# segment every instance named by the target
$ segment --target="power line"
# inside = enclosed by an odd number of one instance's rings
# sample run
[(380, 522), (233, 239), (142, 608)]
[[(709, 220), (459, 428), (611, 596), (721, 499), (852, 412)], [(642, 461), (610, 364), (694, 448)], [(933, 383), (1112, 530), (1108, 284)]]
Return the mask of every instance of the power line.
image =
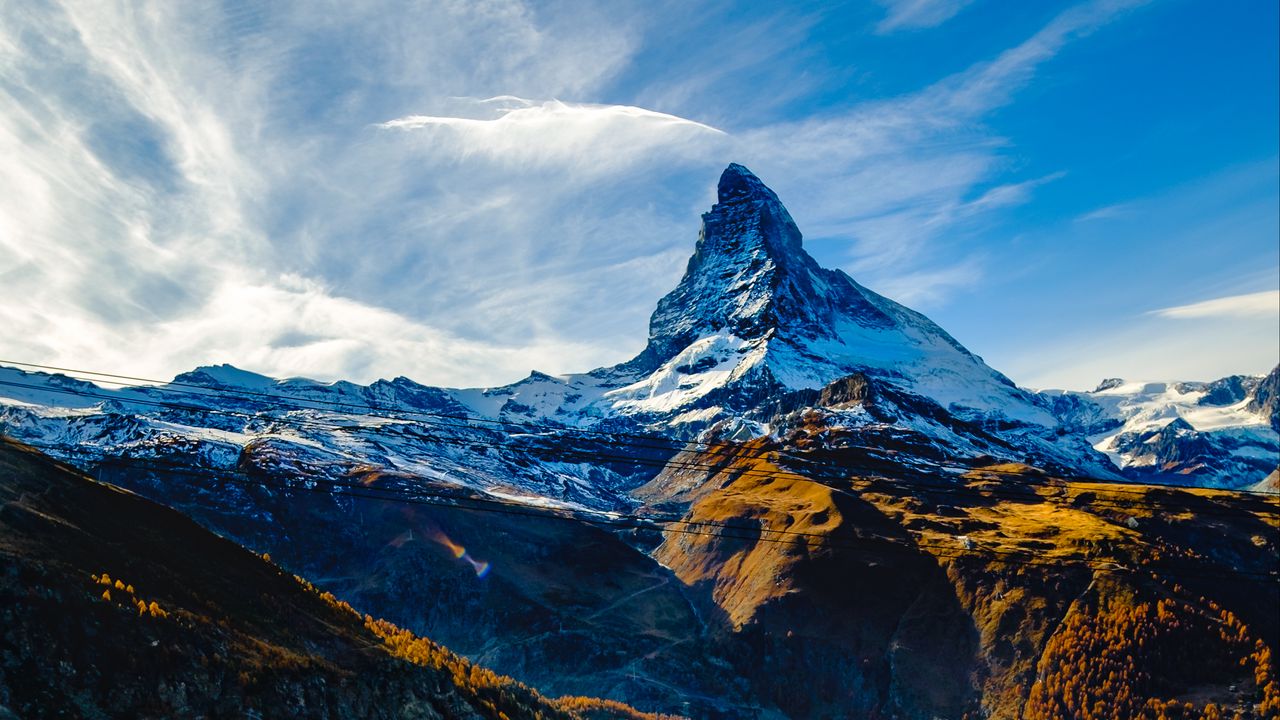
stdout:
[[(811, 481), (816, 478), (844, 482), (870, 482), (843, 474), (831, 475), (809, 469), (809, 476), (783, 470), (745, 469), (671, 459), (666, 461), (630, 456), (607, 455), (599, 452), (509, 444), (473, 439), (449, 438), (436, 435), (424, 435), (416, 439), (448, 445), (479, 446), (508, 450), (515, 448), (538, 454), (574, 457), (583, 462), (615, 462), (678, 470), (690, 470), (717, 473), (728, 470), (739, 476), (766, 478), (790, 477)], [(159, 407), (192, 412), (225, 415), (253, 420), (263, 420), (260, 415), (222, 408), (182, 404), (151, 399), (127, 399), (70, 388), (50, 388), (40, 385), (0, 381), (0, 386), (13, 386), (84, 397)], [(910, 490), (928, 488), (930, 492), (948, 494), (972, 494), (976, 490), (961, 486), (881, 477), (878, 482), (903, 486)], [(327, 430), (346, 430), (352, 427), (309, 419), (267, 416), (274, 423), (302, 428), (311, 427)], [(1171, 498), (1162, 498), (1163, 503), (1209, 515), (1239, 516), (1239, 511), (1216, 512), (1210, 509), (1190, 506), (1185, 501), (1180, 504), (1167, 502)], [(1025, 493), (986, 489), (981, 491), (995, 497), (1010, 499), (1026, 499)], [(1002, 485), (1018, 485), (1033, 492), (1038, 488), (1052, 487), (1019, 479), (1001, 481)], [(1107, 490), (1118, 493), (1142, 495), (1149, 505), (1151, 498), (1141, 491), (1111, 487)], [(846, 464), (841, 465), (841, 469), (880, 472), (882, 468)], [(1130, 508), (1121, 504), (1094, 501), (1093, 505), (1125, 511)], [(745, 453), (738, 457), (757, 458), (762, 457)], [(808, 459), (791, 457), (801, 461)]]
[[(581, 462), (602, 463), (622, 463), (671, 470), (688, 470), (714, 473), (733, 472), (736, 477), (755, 477), (763, 479), (786, 477), (808, 481), (820, 479), (844, 483), (875, 482), (916, 491), (926, 489), (933, 493), (971, 495), (978, 492), (1007, 499), (1026, 499), (1026, 494), (1002, 489), (975, 489), (964, 486), (879, 477), (874, 480), (841, 474), (833, 475), (811, 468), (804, 474), (792, 471), (729, 467), (728, 462), (735, 459), (761, 459), (773, 461), (774, 458), (747, 453), (727, 458), (725, 466), (674, 459), (664, 460), (562, 448), (553, 448), (515, 444), (514, 437), (546, 439), (541, 436), (508, 436), (509, 443), (463, 438), (450, 438), (437, 435), (424, 435), (416, 438), (445, 445), (478, 446), (505, 450), (518, 449), (537, 454), (557, 456), (561, 459), (576, 458)], [(191, 412), (224, 415), (262, 421), (263, 416), (235, 410), (169, 402), (152, 399), (122, 398), (70, 388), (50, 388), (42, 385), (0, 381), (0, 386), (10, 386), (112, 401), (137, 404)], [(326, 430), (347, 430), (354, 426), (338, 425), (312, 419), (266, 416), (273, 423), (303, 428), (318, 428)], [(1191, 498), (1180, 498), (1181, 504), (1169, 502), (1170, 498), (1162, 498), (1163, 504), (1208, 515), (1239, 517), (1243, 511), (1219, 507), (1215, 509), (1193, 507), (1185, 502)], [(1020, 478), (1001, 480), (1002, 486), (1018, 485), (1034, 493), (1037, 488), (1054, 487), (1047, 484), (1038, 484)], [(1157, 506), (1145, 492), (1109, 487), (1108, 491), (1124, 494), (1142, 495), (1146, 505)], [(839, 465), (842, 470), (880, 472), (882, 468), (846, 464)], [(1093, 505), (1126, 512), (1130, 507), (1114, 502), (1101, 502), (1094, 500)], [(787, 455), (788, 459), (805, 462), (809, 459)]]
[[(768, 455), (756, 455), (736, 443), (686, 440), (656, 435), (605, 431), (558, 425), (523, 422), (357, 403), (315, 400), (240, 389), (215, 389), (192, 383), (151, 379), (133, 376), (0, 359), (0, 363), (129, 381), (125, 382), (107, 381), (122, 388), (152, 390), (173, 394), (201, 397), (247, 399), (278, 407), (326, 412), (351, 416), (377, 417), (394, 420), (405, 420), (404, 415), (463, 421), (462, 424), (424, 421), (425, 425), (477, 429), (476, 425), (495, 425), (502, 428), (519, 428), (593, 437), (626, 446), (689, 453), (691, 446), (699, 446), (703, 455), (720, 456), (735, 459), (744, 457), (766, 459)], [(1020, 473), (992, 468), (983, 468), (935, 463), (934, 469), (985, 473), (1023, 478)], [(1076, 475), (1060, 478), (1069, 481), (1117, 484), (1115, 480)], [(1219, 492), (1266, 496), (1277, 496), (1280, 492), (1215, 489)], [(336, 409), (342, 407), (389, 412), (395, 415), (346, 412)], [(1189, 486), (1166, 483), (1144, 482), (1147, 486), (1185, 489)], [(619, 438), (634, 438), (657, 444), (619, 442)], [(881, 448), (853, 446), (845, 449), (858, 449), (871, 452), (881, 452)], [(1146, 491), (1112, 488), (1110, 492), (1128, 492), (1145, 495)], [(43, 386), (25, 386), (34, 389), (69, 392), (69, 389), (56, 389)], [(107, 396), (103, 399), (127, 402), (147, 402)], [(173, 390), (169, 386), (192, 388), (200, 392)], [(199, 406), (190, 406), (185, 409), (219, 412)], [(783, 450), (769, 450), (776, 455), (790, 455)], [(315, 405), (300, 405), (285, 401), (311, 403)]]
[(415, 409), (341, 401), (326, 401), (260, 392), (244, 389), (220, 390), (193, 383), (160, 380), (88, 370), (83, 370), (0, 359), (0, 364), (5, 364), (143, 383), (136, 385), (111, 381), (111, 384), (137, 388), (144, 387), (165, 391), (170, 385), (201, 390), (200, 395), (215, 396), (221, 394), (252, 399), (263, 399), (272, 404), (298, 409), (325, 410), (330, 408), (310, 405), (287, 405), (280, 400), (331, 405), (336, 412), (341, 407), (421, 416), (446, 420), (455, 420), (470, 423), (537, 430), (569, 431), (615, 441), (619, 438), (630, 438), (655, 443), (650, 448), (679, 451), (691, 444), (707, 447), (723, 446), (728, 444), (693, 440), (682, 440), (656, 435), (596, 430), (541, 423), (497, 419), (474, 415), (444, 413)]
[[(829, 535), (793, 530), (740, 526), (679, 518), (561, 508), (560, 512), (605, 514), (609, 519), (582, 517), (578, 514), (560, 515), (551, 509), (525, 503), (382, 487), (374, 488), (364, 484), (343, 483), (325, 478), (306, 477), (308, 481), (325, 487), (302, 487), (256, 480), (243, 471), (201, 465), (92, 453), (49, 446), (43, 446), (73, 455), (108, 461), (113, 460), (162, 472), (219, 479), (243, 485), (284, 492), (313, 492), (332, 497), (350, 497), (363, 499), (428, 505), (466, 510), (581, 522), (590, 525), (618, 529), (659, 530), (653, 524), (687, 526), (661, 528), (664, 532), (758, 542), (794, 544), (795, 540), (757, 535), (741, 535), (697, 529), (706, 527), (816, 539), (816, 545), (833, 549), (868, 552), (856, 546), (831, 540)], [(1008, 551), (991, 548), (949, 553), (932, 546), (906, 546), (885, 537), (856, 538), (864, 543), (879, 541), (885, 545), (872, 553), (899, 552), (916, 556), (921, 552), (932, 556), (958, 559), (979, 556), (989, 559), (993, 556), (1011, 558), (995, 562), (1025, 565), (1053, 566), (1076, 565), (1105, 570), (1126, 569), (1119, 560), (1090, 561), (1086, 559), (1048, 562), (1025, 558), (1025, 551)], [(1174, 575), (1209, 577), (1241, 576), (1280, 581), (1274, 574), (1235, 570), (1206, 573), (1174, 568)], [(1141, 569), (1169, 569), (1159, 563), (1142, 564)], [(959, 534), (938, 532), (959, 539)]]

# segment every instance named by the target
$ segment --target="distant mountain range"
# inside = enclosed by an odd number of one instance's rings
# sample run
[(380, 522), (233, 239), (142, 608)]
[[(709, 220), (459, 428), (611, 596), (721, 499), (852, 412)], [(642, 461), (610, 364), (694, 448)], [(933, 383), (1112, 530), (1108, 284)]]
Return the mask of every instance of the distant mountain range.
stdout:
[(1119, 379), (1107, 379), (1091, 392), (1044, 391), (1040, 393), (1068, 430), (1088, 435), (1095, 448), (1107, 454), (1128, 479), (1216, 487), (1247, 488), (1264, 483), (1276, 470), (1280, 449), (1280, 371), (1279, 366), (1265, 377), (1236, 375), (1209, 382), (1129, 382)]
[[(694, 717), (1053, 717), (1054, 702), (1106, 696), (1103, 680), (1056, 686), (1060, 663), (1077, 663), (1077, 648), (1052, 644), (1070, 617), (1083, 643), (1090, 623), (1122, 623), (1134, 607), (1177, 614), (1181, 630), (1142, 641), (1173, 646), (1225, 621), (1224, 606), (1246, 618), (1251, 638), (1274, 646), (1280, 627), (1273, 619), (1276, 499), (1209, 490), (1190, 493), (1143, 483), (1263, 490), (1280, 461), (1277, 373), (1200, 383), (1104, 383), (1092, 392), (1026, 391), (987, 365), (929, 319), (817, 264), (802, 248), (800, 232), (776, 195), (745, 168), (732, 164), (723, 174), (684, 277), (656, 306), (645, 349), (629, 362), (576, 375), (533, 374), (511, 385), (486, 389), (437, 389), (401, 377), (365, 385), (268, 378), (227, 365), (201, 367), (160, 384), (81, 372), (0, 368), (0, 433), (171, 507), (351, 602), (548, 693), (597, 695)], [(1171, 702), (1181, 686), (1247, 711), (1266, 692), (1264, 680), (1235, 680), (1255, 652), (1227, 640), (1210, 642), (1204, 679), (1177, 668), (1144, 668), (1143, 698)], [(1112, 638), (1120, 657), (1148, 652)]]

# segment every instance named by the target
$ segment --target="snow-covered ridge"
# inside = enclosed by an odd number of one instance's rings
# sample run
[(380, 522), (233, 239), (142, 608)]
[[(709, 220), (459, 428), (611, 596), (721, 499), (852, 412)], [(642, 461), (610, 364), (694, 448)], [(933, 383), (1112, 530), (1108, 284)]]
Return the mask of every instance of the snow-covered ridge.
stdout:
[(1273, 401), (1267, 402), (1280, 382), (1280, 366), (1268, 376), (1231, 376), (1210, 382), (1144, 382), (1110, 378), (1088, 393), (1046, 389), (1040, 393), (1068, 427), (1088, 435), (1093, 446), (1133, 477), (1192, 480), (1196, 483), (1237, 488), (1263, 479), (1280, 464), (1280, 426)]

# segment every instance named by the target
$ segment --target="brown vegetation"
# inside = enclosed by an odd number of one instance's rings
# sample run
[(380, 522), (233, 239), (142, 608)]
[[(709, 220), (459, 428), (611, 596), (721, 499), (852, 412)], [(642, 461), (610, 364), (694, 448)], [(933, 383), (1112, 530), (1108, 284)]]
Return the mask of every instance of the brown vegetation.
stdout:
[[(1280, 716), (1280, 694), (1272, 652), (1277, 639), (1276, 586), (1262, 577), (1274, 567), (1280, 502), (1218, 491), (1061, 480), (1031, 466), (1009, 463), (978, 468), (934, 492), (927, 485), (937, 477), (852, 476), (839, 480), (778, 459), (741, 456), (716, 460), (720, 469), (696, 484), (681, 471), (668, 472), (642, 490), (652, 499), (688, 503), (686, 520), (737, 527), (735, 541), (669, 532), (656, 555), (686, 582), (706, 588), (740, 635), (775, 663), (753, 678), (787, 711), (803, 716), (819, 711), (812, 698), (844, 691), (843, 711), (888, 717), (926, 714), (1034, 720), (1104, 718), (1275, 718)], [(788, 446), (838, 472), (844, 459), (838, 441), (843, 430), (810, 413), (787, 439)], [(808, 667), (807, 684), (797, 690), (783, 666)], [(1183, 575), (1198, 579), (1194, 593), (1173, 582)], [(841, 653), (862, 657), (860, 666), (839, 665)], [(776, 638), (783, 631), (806, 639), (793, 643)], [(825, 673), (831, 674), (832, 689), (819, 691)], [(713, 462), (690, 454), (684, 463)], [(758, 452), (775, 447), (752, 441)]]
[[(1269, 650), (1234, 614), (1211, 601), (1200, 599), (1189, 602), (1173, 593), (1153, 601), (1138, 601), (1124, 589), (1108, 582), (1102, 590), (1078, 601), (1046, 645), (1022, 720), (1053, 720), (1071, 718), (1082, 720), (1169, 720), (1185, 718), (1215, 718), (1239, 716), (1275, 717), (1280, 708), (1280, 692)], [(1189, 687), (1224, 686), (1236, 683), (1240, 685), (1241, 707), (1228, 709), (1215, 702), (1200, 702), (1187, 697)]]

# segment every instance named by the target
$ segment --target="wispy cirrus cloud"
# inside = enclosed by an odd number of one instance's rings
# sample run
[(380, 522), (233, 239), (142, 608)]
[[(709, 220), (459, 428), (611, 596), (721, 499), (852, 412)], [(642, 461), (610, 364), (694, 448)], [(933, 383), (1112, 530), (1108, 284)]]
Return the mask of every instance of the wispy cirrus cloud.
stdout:
[(1272, 290), (1215, 298), (1189, 304), (1150, 311), (1149, 315), (1172, 319), (1263, 317), (1273, 316), (1280, 319), (1280, 290)]
[[(533, 13), (520, 1), (488, 3), (388, 4), (380, 8), (335, 7), (325, 14), (282, 4), (243, 13), (219, 3), (148, 6), (70, 1), (5, 5), (0, 11), (0, 141), (6, 160), (0, 171), (7, 190), (0, 199), (0, 314), (6, 327), (6, 355), (55, 359), (72, 366), (107, 365), (163, 374), (218, 357), (266, 372), (366, 379), (405, 372), (430, 382), (495, 383), (515, 378), (539, 361), (554, 369), (568, 356), (592, 364), (604, 354), (546, 327), (511, 341), (480, 328), (460, 335), (453, 313), (408, 314), (379, 298), (413, 291), (411, 275), (368, 291), (369, 264), (376, 256), (387, 268), (433, 234), (413, 225), (424, 214), (447, 233), (512, 204), (509, 228), (531, 219), (510, 196), (539, 182), (497, 189), (482, 176), (454, 174), (459, 188), (481, 189), (459, 203), (457, 193), (432, 196), (420, 180), (428, 170), (401, 161), (405, 148), (369, 141), (371, 124), (394, 114), (408, 97), (446, 98), (490, 86), (544, 94), (589, 94), (625, 62), (633, 39), (595, 11)], [(434, 253), (430, 265), (456, 265), (472, 250), (483, 257), (514, 238), (497, 235), (483, 249)], [(349, 245), (360, 234), (378, 250)], [(477, 292), (453, 285), (475, 305)], [(417, 214), (396, 212), (416, 204)]]
[(1113, 219), (1123, 217), (1133, 212), (1134, 208), (1133, 203), (1116, 203), (1101, 207), (1083, 214), (1075, 218), (1075, 222), (1082, 223)]
[[(781, 192), (808, 234), (849, 243), (849, 267), (881, 288), (901, 288), (906, 298), (935, 303), (983, 275), (982, 257), (961, 255), (938, 261), (933, 241), (943, 234), (1028, 200), (1045, 178), (1008, 178), (1002, 153), (1009, 143), (982, 126), (987, 113), (1008, 101), (1064, 43), (1107, 21), (1126, 4), (1092, 3), (1062, 15), (1024, 44), (916, 92), (823, 111), (805, 120), (777, 121), (764, 112), (818, 82), (789, 69), (817, 20), (783, 13), (739, 26), (662, 9), (716, 33), (693, 32), (703, 53), (668, 52), (655, 78), (631, 79), (640, 50), (665, 34), (643, 4), (399, 2), (328, 6), (323, 13), (302, 5), (148, 4), (65, 1), (0, 5), (0, 183), (0, 316), (8, 330), (0, 349), (22, 358), (160, 374), (222, 359), (264, 372), (368, 379), (404, 373), (434, 383), (489, 384), (508, 381), (534, 367), (563, 372), (619, 360), (642, 344), (647, 314), (657, 296), (677, 280), (719, 171), (728, 160), (744, 161)], [(922, 26), (957, 4), (919, 3), (896, 6), (899, 27)], [(732, 104), (699, 106), (699, 100), (728, 85)]]
[(1034, 77), (1037, 69), (1077, 38), (1084, 37), (1129, 10), (1145, 4), (1145, 0), (1102, 0), (1071, 7), (1019, 44), (915, 93), (861, 104), (842, 114), (756, 128), (739, 133), (741, 155), (778, 186), (802, 226), (810, 236), (846, 239), (849, 245), (847, 268), (873, 287), (901, 287), (910, 279), (948, 278), (946, 286), (923, 290), (921, 296), (937, 301), (964, 287), (951, 281), (959, 277), (981, 282), (981, 259), (973, 255), (951, 256), (939, 263), (936, 240), (966, 224), (980, 224), (992, 211), (1028, 202), (1034, 189), (1061, 176), (1058, 172), (1045, 177), (1001, 182), (1011, 164), (1003, 157), (1010, 141), (993, 134), (985, 124), (987, 116), (1008, 104)]
[(886, 33), (898, 30), (909, 30), (935, 27), (951, 19), (967, 6), (972, 4), (973, 0), (877, 0), (887, 11), (885, 18), (877, 26), (877, 32)]

